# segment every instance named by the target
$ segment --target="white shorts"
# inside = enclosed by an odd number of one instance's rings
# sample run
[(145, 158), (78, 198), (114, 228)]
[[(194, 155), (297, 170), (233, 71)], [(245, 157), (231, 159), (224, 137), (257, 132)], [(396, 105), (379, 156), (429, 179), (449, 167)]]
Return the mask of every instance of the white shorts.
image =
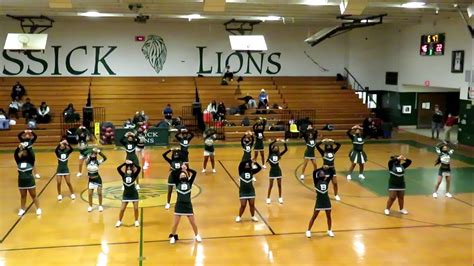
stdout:
[(205, 150), (203, 154), (205, 155), (203, 156), (212, 156), (216, 153), (214, 152), (210, 152)]
[(91, 182), (89, 182), (88, 185), (88, 189), (93, 189), (91, 190), (96, 189), (103, 187), (102, 186), (102, 185), (97, 183)]
[(136, 147), (136, 151), (139, 152), (140, 152), (146, 148), (142, 148)]

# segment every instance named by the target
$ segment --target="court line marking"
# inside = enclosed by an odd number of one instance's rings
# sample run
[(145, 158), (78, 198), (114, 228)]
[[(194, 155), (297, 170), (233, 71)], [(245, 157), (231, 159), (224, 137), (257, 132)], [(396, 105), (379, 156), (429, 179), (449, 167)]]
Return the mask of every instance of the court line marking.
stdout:
[[(3, 243), (6, 239), (20, 222), (22, 219), (33, 205), (34, 205), (34, 202), (31, 202), (26, 209), (24, 215), (20, 217), (18, 217), (16, 221), (3, 237), (0, 241), (0, 243)], [(42, 194), (44, 191), (55, 177), (56, 175), (56, 173), (54, 173), (54, 174), (48, 181), (39, 193), (37, 193), (37, 197), (39, 201), (39, 198)], [(36, 185), (36, 180), (35, 183)], [(27, 196), (28, 198), (28, 195)]]
[(139, 256), (138, 258), (139, 262), (139, 266), (142, 266), (143, 264), (144, 257), (143, 256), (143, 212), (144, 214), (143, 209), (144, 208), (140, 208), (140, 230), (139, 247)]
[[(346, 233), (362, 231), (395, 230), (406, 229), (420, 229), (425, 228), (446, 227), (454, 229), (458, 229), (471, 230), (471, 229), (456, 227), (457, 226), (474, 225), (474, 223), (452, 223), (450, 224), (441, 224), (439, 225), (435, 224), (403, 226), (395, 227), (378, 227), (372, 228), (350, 229), (333, 230), (334, 232), (339, 233)], [(9, 252), (31, 250), (51, 249), (64, 248), (91, 247), (97, 246), (101, 246), (103, 243), (93, 243), (89, 244), (62, 245), (54, 246), (48, 246), (32, 247), (22, 248), (0, 249), (0, 252)], [(268, 234), (248, 235), (226, 236), (220, 236), (202, 238), (205, 240), (236, 239), (241, 238), (273, 237), (274, 236), (301, 235), (303, 239), (305, 232), (301, 231), (302, 232), (292, 232), (284, 233)], [(136, 241), (126, 241), (124, 242), (113, 242), (107, 244), (109, 245), (123, 245), (136, 244)], [(143, 241), (143, 243), (165, 243), (170, 241), (167, 239), (162, 239), (160, 240), (151, 240)], [(314, 233), (318, 233), (324, 234), (328, 231), (324, 230), (321, 230), (319, 231), (311, 231)], [(186, 241), (194, 241), (193, 238), (180, 239)]]
[[(394, 218), (407, 220), (415, 222), (422, 223), (429, 225), (438, 226), (443, 226), (443, 225), (431, 222), (417, 220), (412, 218), (408, 218), (400, 216), (392, 216), (394, 215), (386, 216), (384, 213), (368, 209), (363, 208), (356, 205), (350, 204), (346, 202), (340, 201), (338, 201), (338, 204), (346, 205), (346, 206), (365, 211), (380, 215), (382, 215), (388, 218)], [(311, 188), (302, 182), (300, 182), (298, 177), (297, 174), (297, 170), (303, 165), (301, 164), (299, 165), (298, 165), (294, 172), (294, 176), (301, 185), (307, 189), (315, 193), (314, 189)], [(333, 198), (330, 199), (334, 200)], [(467, 229), (470, 230), (472, 229)]]
[[(273, 229), (268, 222), (263, 216), (257, 208), (255, 206), (255, 209), (256, 213), (257, 213), (268, 228), (271, 231), (272, 235), (276, 235), (275, 231)], [(240, 188), (238, 184), (234, 179), (232, 176), (220, 160), (218, 160), (220, 165), (221, 165), (227, 174), (228, 176), (237, 187), (238, 188)]]
[(474, 205), (466, 201), (460, 199), (456, 197), (451, 197), (455, 200), (458, 201), (467, 205), (471, 207), (474, 207)]

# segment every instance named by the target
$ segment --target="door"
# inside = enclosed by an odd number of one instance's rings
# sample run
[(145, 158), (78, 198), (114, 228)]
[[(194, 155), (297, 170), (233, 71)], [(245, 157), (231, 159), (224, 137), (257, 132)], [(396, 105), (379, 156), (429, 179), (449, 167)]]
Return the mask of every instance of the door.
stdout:
[(437, 104), (442, 112), (445, 113), (446, 108), (447, 94), (445, 93), (418, 93), (418, 99), (417, 103), (418, 109), (418, 113), (417, 128), (430, 128), (431, 126), (432, 116), (434, 112), (434, 106)]

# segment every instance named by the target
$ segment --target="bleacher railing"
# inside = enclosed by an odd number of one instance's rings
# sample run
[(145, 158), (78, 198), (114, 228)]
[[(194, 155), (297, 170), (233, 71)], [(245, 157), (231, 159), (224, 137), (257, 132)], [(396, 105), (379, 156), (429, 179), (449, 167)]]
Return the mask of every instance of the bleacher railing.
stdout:
[(345, 74), (346, 87), (351, 87), (359, 97), (368, 108), (376, 108), (377, 104), (377, 102), (375, 98), (369, 92), (369, 91), (368, 87), (366, 87), (362, 86), (352, 73), (346, 68), (344, 68)]

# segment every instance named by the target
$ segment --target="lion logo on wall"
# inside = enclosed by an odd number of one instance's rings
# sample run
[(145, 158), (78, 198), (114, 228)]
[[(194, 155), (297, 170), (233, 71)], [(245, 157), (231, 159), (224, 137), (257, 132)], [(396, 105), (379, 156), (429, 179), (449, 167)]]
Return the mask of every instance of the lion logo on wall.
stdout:
[(145, 57), (153, 68), (158, 73), (162, 70), (167, 56), (167, 49), (163, 39), (159, 36), (155, 35), (148, 35), (148, 36), (141, 50)]

